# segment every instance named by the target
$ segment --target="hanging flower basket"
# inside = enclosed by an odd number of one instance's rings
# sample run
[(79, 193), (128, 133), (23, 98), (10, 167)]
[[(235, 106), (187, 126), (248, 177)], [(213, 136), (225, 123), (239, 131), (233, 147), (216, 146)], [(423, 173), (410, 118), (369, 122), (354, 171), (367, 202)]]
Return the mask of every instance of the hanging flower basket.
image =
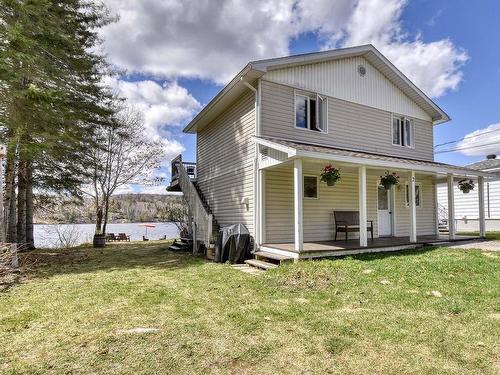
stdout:
[(471, 179), (463, 179), (458, 182), (458, 186), (461, 191), (465, 194), (466, 194), (473, 190), (475, 186), (474, 181)]
[(334, 186), (336, 182), (340, 180), (341, 179), (340, 170), (336, 168), (335, 168), (330, 164), (324, 167), (320, 175), (320, 180), (327, 183), (328, 186)]
[(388, 171), (386, 171), (384, 176), (380, 176), (380, 183), (386, 190), (390, 190), (391, 186), (395, 186), (399, 185), (399, 181), (400, 177), (396, 172), (391, 173)]

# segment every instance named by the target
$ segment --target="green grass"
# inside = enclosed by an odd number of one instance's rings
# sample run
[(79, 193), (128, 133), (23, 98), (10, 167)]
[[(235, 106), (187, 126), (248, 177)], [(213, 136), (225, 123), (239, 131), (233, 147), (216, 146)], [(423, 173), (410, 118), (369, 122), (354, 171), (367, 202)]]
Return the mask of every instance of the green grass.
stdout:
[[(500, 232), (486, 232), (486, 239), (489, 240), (500, 240)], [(460, 235), (464, 235), (479, 236), (479, 232), (459, 232), (456, 234)]]
[[(306, 261), (287, 265), (259, 276), (249, 275), (226, 265), (210, 263), (188, 255), (167, 253), (165, 244), (115, 245), (104, 250), (80, 249), (73, 253), (35, 254), (53, 265), (40, 265), (35, 273), (21, 283), (0, 294), (0, 373), (65, 373), (264, 374), (281, 373), (390, 374), (494, 374), (500, 371), (498, 336), (500, 324), (500, 254), (439, 248), (425, 251), (370, 255), (336, 260)], [(158, 332), (138, 334), (125, 331), (136, 327), (159, 328)]]

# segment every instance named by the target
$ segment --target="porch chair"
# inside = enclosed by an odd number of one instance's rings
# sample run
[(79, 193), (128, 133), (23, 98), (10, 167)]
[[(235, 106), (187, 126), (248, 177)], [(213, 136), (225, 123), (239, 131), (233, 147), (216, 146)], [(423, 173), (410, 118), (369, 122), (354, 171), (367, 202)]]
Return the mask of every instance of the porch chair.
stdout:
[[(338, 232), (345, 232), (345, 240), (348, 241), (348, 232), (359, 232), (360, 227), (359, 220), (359, 211), (334, 211), (335, 227), (335, 241), (337, 240), (337, 236)], [(367, 229), (371, 234), (371, 239), (373, 240), (373, 220), (367, 220)]]

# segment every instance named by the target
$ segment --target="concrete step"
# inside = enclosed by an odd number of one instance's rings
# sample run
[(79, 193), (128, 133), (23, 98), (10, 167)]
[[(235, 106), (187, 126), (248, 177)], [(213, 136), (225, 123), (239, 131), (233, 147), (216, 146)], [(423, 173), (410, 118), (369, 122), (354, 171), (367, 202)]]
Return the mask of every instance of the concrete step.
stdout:
[(254, 259), (248, 259), (250, 260), (245, 260), (245, 263), (251, 266), (262, 269), (266, 270), (271, 269), (278, 267), (278, 265), (260, 260)]
[(264, 251), (258, 251), (254, 253), (255, 258), (258, 260), (262, 260), (271, 259), (279, 262), (280, 263), (287, 261), (291, 261), (294, 259), (293, 258), (289, 256), (272, 253)]

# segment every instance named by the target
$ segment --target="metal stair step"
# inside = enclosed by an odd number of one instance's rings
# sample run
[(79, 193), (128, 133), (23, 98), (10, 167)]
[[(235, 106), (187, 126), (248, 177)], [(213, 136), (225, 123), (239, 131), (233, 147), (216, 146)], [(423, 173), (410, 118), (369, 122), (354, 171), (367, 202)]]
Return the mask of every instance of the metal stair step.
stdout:
[(278, 265), (260, 260), (254, 259), (247, 259), (249, 260), (245, 260), (245, 263), (249, 265), (254, 267), (259, 268), (266, 270), (273, 269), (278, 267)]

